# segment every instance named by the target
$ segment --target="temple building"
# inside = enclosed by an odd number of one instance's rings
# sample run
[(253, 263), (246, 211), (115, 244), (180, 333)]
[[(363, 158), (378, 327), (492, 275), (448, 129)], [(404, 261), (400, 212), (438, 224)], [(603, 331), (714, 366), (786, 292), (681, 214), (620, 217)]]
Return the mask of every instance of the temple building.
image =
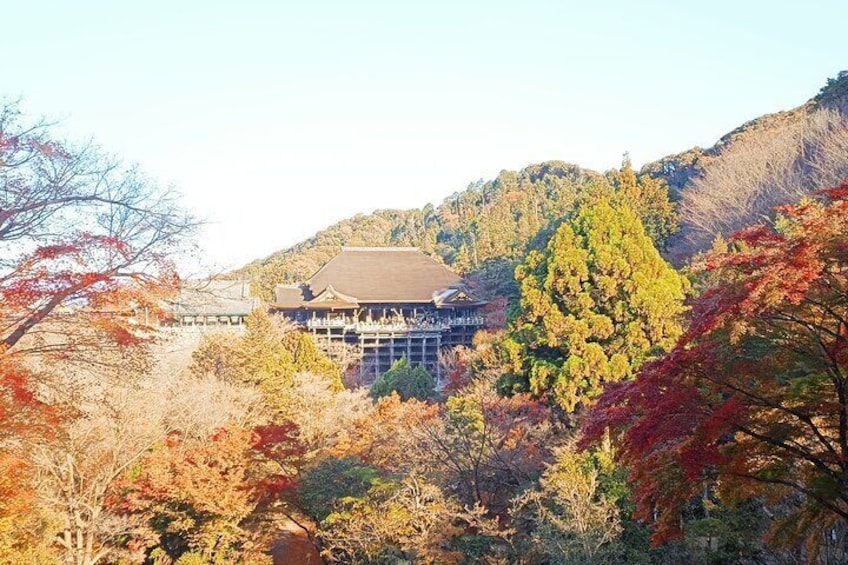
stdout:
[(250, 282), (242, 280), (213, 280), (187, 281), (175, 299), (166, 305), (164, 318), (159, 322), (163, 327), (175, 329), (201, 331), (212, 328), (225, 329), (243, 329), (246, 318), (252, 311), (260, 306), (260, 299), (250, 296)]
[(442, 264), (422, 253), (418, 248), (402, 247), (346, 247), (304, 283), (291, 285), (278, 285), (275, 290), (275, 302), (270, 305), (270, 310), (286, 317), (313, 335), (317, 343), (332, 353), (333, 346), (345, 345), (359, 353), (361, 380), (367, 383), (388, 370), (394, 361), (404, 357), (413, 365), (422, 364), (433, 376), (440, 377), (439, 353), (444, 348), (460, 345), (470, 345), (473, 334), (484, 326), (484, 319), (478, 310), (485, 303), (474, 297), (461, 278)]

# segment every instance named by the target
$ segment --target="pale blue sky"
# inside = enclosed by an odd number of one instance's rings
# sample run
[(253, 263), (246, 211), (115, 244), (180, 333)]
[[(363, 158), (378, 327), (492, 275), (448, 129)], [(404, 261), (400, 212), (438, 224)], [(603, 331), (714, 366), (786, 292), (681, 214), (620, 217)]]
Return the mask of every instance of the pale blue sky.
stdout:
[(616, 166), (627, 150), (637, 165), (696, 145), (706, 146), (747, 119), (801, 104), (848, 63), (845, 29), (848, 2), (668, 1), (375, 2), (49, 1), (0, 1), (3, 31), (0, 35), (0, 96), (23, 97), (28, 112), (62, 120), (63, 131), (73, 139), (93, 138), (108, 150), (140, 164), (149, 175), (180, 187), (189, 206), (211, 222), (201, 242), (210, 261), (231, 267), (294, 243), (334, 221), (376, 208), (415, 207), (438, 201), (475, 180), (542, 160), (561, 159), (601, 170)]

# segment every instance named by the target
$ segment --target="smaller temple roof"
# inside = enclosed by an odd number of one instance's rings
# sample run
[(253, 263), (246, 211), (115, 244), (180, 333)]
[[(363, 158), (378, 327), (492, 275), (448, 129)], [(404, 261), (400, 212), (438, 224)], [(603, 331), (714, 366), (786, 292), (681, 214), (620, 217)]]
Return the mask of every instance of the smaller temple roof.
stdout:
[(184, 285), (184, 289), (191, 291), (203, 293), (221, 298), (238, 300), (250, 298), (251, 283), (247, 280), (234, 280), (213, 279), (209, 280), (188, 280)]
[(246, 281), (232, 280), (203, 280), (201, 281), (187, 281), (183, 286), (177, 298), (170, 303), (170, 311), (176, 315), (198, 315), (202, 316), (247, 315), (257, 307), (259, 302), (257, 298), (250, 297), (250, 283)]
[(433, 301), (438, 307), (445, 306), (472, 306), (485, 304), (485, 302), (479, 300), (468, 292), (467, 289), (460, 287), (453, 287), (434, 294)]
[(296, 308), (302, 306), (306, 300), (304, 294), (306, 290), (303, 285), (276, 285), (275, 290), (275, 306), (283, 308)]
[(317, 296), (316, 296), (308, 303), (310, 308), (343, 309), (351, 309), (358, 307), (358, 302), (356, 298), (344, 294), (338, 291), (331, 285), (330, 285)]

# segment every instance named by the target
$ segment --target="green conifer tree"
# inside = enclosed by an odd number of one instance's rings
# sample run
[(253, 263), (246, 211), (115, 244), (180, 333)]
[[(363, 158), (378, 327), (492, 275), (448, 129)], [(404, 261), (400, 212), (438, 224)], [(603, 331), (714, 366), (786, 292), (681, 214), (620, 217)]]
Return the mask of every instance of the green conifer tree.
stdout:
[(375, 400), (396, 392), (404, 401), (414, 398), (421, 400), (427, 400), (435, 397), (435, 380), (421, 365), (413, 366), (405, 358), (401, 358), (393, 364), (388, 371), (376, 379), (370, 390), (371, 395)]
[(589, 404), (601, 393), (603, 384), (628, 378), (647, 358), (670, 348), (681, 334), (680, 320), (687, 281), (662, 259), (634, 211), (622, 203), (613, 204), (611, 198), (601, 197), (596, 201), (584, 203), (572, 220), (561, 225), (548, 244), (546, 252), (533, 251), (515, 271), (521, 293), (520, 304), (521, 310), (502, 345), (510, 361), (510, 374), (503, 384), (513, 390), (528, 390), (537, 395), (549, 395), (566, 411), (574, 411), (579, 405)]
[(312, 337), (305, 333), (297, 331), (287, 333), (284, 343), (293, 356), (294, 373), (311, 373), (325, 378), (330, 383), (332, 391), (340, 391), (344, 389), (340, 367), (318, 349)]
[(295, 373), (293, 352), (283, 344), (282, 333), (270, 317), (263, 309), (257, 309), (250, 314), (246, 321), (246, 331), (242, 339), (239, 351), (246, 380), (258, 384), (267, 394), (272, 394), (291, 385), (292, 378)]
[(620, 170), (610, 172), (607, 176), (615, 191), (615, 199), (630, 207), (642, 221), (645, 231), (651, 238), (657, 247), (663, 248), (669, 236), (678, 230), (677, 216), (674, 204), (670, 201), (668, 187), (665, 182), (646, 175), (638, 177), (632, 167), (629, 155), (625, 154)]

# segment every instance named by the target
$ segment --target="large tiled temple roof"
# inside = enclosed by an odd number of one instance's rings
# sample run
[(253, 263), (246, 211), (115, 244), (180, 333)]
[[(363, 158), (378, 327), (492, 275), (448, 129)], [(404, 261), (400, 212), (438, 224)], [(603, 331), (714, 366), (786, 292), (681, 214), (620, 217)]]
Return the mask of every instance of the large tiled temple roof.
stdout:
[(280, 285), (276, 287), (275, 306), (282, 308), (296, 308), (308, 304), (315, 307), (342, 307), (346, 304), (354, 305), (362, 303), (430, 303), (436, 301), (450, 289), (457, 289), (463, 286), (462, 279), (442, 264), (413, 247), (344, 247), (341, 252), (328, 262), (305, 283), (298, 285)]

